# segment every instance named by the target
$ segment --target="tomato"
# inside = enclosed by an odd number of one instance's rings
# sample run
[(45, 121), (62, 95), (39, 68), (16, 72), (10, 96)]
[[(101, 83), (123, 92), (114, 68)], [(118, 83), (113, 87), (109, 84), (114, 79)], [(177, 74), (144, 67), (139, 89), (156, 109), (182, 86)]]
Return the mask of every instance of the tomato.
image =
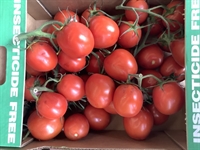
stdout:
[[(134, 25), (134, 27), (131, 27), (131, 26), (124, 23), (121, 23), (119, 27), (120, 32), (119, 36), (118, 43), (122, 48), (131, 48), (137, 45), (138, 45), (139, 42), (141, 38), (142, 34), (142, 33), (141, 29), (139, 25)], [(130, 23), (132, 26), (134, 23), (133, 21), (129, 21), (126, 23)]]
[[(144, 78), (142, 81), (142, 87), (146, 88), (149, 87), (153, 86), (157, 84), (158, 84), (158, 82), (155, 78), (151, 77), (146, 77), (148, 78)], [(143, 70), (139, 72), (144, 76), (147, 75), (153, 75), (158, 78), (161, 79), (162, 79), (162, 75), (157, 71), (155, 70)]]
[[(166, 10), (163, 11), (163, 16), (166, 18), (170, 28), (170, 31), (175, 31), (179, 29), (180, 29), (181, 25), (184, 25), (184, 7), (185, 9), (183, 1), (179, 0), (175, 0), (177, 1), (172, 1), (165, 7), (167, 7)], [(166, 24), (163, 20), (163, 24), (166, 28), (167, 26)]]
[(112, 101), (115, 88), (115, 84), (114, 82), (109, 76), (97, 73), (95, 73), (90, 76), (86, 82), (85, 87), (85, 91), (88, 102), (94, 107), (99, 108), (103, 108), (107, 107), (110, 103)]
[(91, 31), (84, 25), (82, 23), (76, 22), (70, 22), (70, 23), (63, 27), (62, 30), (58, 31), (56, 39), (58, 43), (58, 45), (64, 53), (65, 52), (69, 57), (74, 58), (81, 58), (86, 56), (90, 54), (92, 51), (94, 47), (94, 38)]
[(81, 99), (85, 94), (85, 87), (84, 89), (85, 84), (83, 80), (78, 76), (73, 74), (68, 74), (66, 75), (65, 75), (57, 85), (57, 91), (61, 94), (69, 101), (77, 101)]
[(154, 125), (160, 125), (164, 123), (168, 120), (169, 116), (170, 115), (166, 115), (159, 112), (154, 105), (155, 104), (150, 104), (145, 107), (152, 113), (154, 122)]
[(185, 100), (185, 96), (183, 88), (178, 85), (178, 83), (174, 82), (166, 82), (168, 83), (164, 83), (162, 86), (158, 86), (154, 88), (152, 93), (153, 101), (154, 104), (157, 110), (163, 114), (167, 115), (171, 115), (176, 113), (177, 112), (184, 106)]
[(77, 114), (73, 114), (66, 119), (64, 125), (64, 133), (67, 138), (71, 140), (78, 140), (83, 138), (87, 136), (89, 132), (89, 123), (86, 117), (82, 114), (76, 113)]
[(109, 55), (104, 59), (104, 68), (107, 74), (113, 78), (117, 80), (124, 81), (126, 81), (128, 77), (129, 74), (133, 74), (137, 73), (138, 69), (138, 66), (135, 57), (128, 51), (124, 49), (116, 49)]
[(175, 40), (171, 42), (170, 47), (171, 52), (174, 59), (181, 67), (185, 67), (185, 38), (180, 38), (182, 39), (175, 39)]
[(48, 44), (44, 42), (36, 42), (29, 47), (26, 52), (26, 61), (29, 66), (35, 70), (41, 72), (47, 72), (55, 68), (58, 62), (58, 59), (56, 53), (53, 48)]
[(151, 131), (153, 127), (153, 117), (151, 113), (145, 108), (143, 108), (136, 116), (127, 118), (123, 118), (123, 123), (126, 133), (132, 138), (136, 140), (143, 140), (147, 138)]
[[(127, 19), (127, 20), (135, 22), (138, 19), (138, 23), (139, 24), (143, 23), (147, 18), (148, 17), (148, 13), (140, 11), (136, 11), (136, 12), (132, 10), (125, 10), (125, 16)], [(127, 6), (135, 8), (144, 9), (148, 9), (148, 5), (146, 1), (144, 0), (129, 0), (127, 4), (125, 5)], [(137, 17), (136, 13), (137, 13), (139, 18), (138, 18)]]
[(145, 47), (137, 54), (136, 58), (138, 65), (145, 69), (155, 69), (159, 67), (162, 63), (164, 59), (164, 54), (162, 50), (161, 50), (159, 46), (154, 44), (155, 45), (152, 45)]
[(111, 101), (111, 102), (108, 106), (104, 108), (105, 111), (111, 114), (117, 114), (117, 113), (114, 106), (113, 101)]
[(113, 99), (113, 103), (116, 111), (120, 116), (125, 117), (132, 117), (137, 115), (140, 111), (143, 105), (143, 95), (140, 89), (136, 86), (135, 85), (121, 84), (116, 89), (114, 93)]
[(45, 80), (43, 77), (37, 77), (31, 76), (33, 77), (30, 77), (25, 80), (25, 85), (24, 96), (25, 100), (30, 101), (35, 101), (34, 97), (31, 95), (30, 88), (32, 88), (36, 86), (42, 86), (40, 85), (44, 84)]
[(54, 17), (54, 21), (55, 20), (62, 22), (62, 23), (66, 23), (66, 22), (69, 18), (71, 22), (72, 21), (79, 22), (80, 20), (79, 16), (74, 12), (70, 10), (66, 9), (67, 10), (61, 10), (56, 13)]
[(96, 52), (90, 55), (89, 63), (87, 67), (86, 66), (86, 70), (87, 72), (96, 73), (100, 73), (102, 69), (103, 65), (104, 58), (105, 58), (103, 54), (102, 53), (98, 51), (99, 52)]
[(88, 120), (90, 125), (90, 128), (94, 130), (104, 130), (109, 124), (111, 120), (111, 118), (110, 114), (103, 109), (92, 107), (94, 106), (89, 105), (85, 108), (84, 113), (84, 114)]
[(172, 56), (173, 55), (169, 55), (169, 56), (165, 58), (163, 64), (161, 65), (159, 70), (162, 75), (166, 77), (170, 76), (171, 74), (175, 74), (173, 75), (178, 79), (176, 80), (181, 81), (185, 79), (185, 75), (184, 77), (185, 72), (185, 68), (180, 66), (181, 65), (178, 65)]
[(78, 72), (80, 71), (85, 67), (86, 63), (86, 57), (74, 58), (69, 57), (68, 55), (61, 50), (58, 55), (58, 64), (67, 71), (70, 72)]
[(52, 92), (43, 92), (40, 96), (36, 104), (36, 108), (40, 115), (48, 119), (54, 119), (61, 118), (66, 112), (68, 107), (68, 103), (64, 96), (58, 93)]
[(26, 63), (26, 73), (32, 76), (38, 76), (43, 75), (43, 72), (40, 72), (35, 70), (30, 66)]
[[(101, 12), (99, 12), (100, 8), (96, 7), (95, 9), (94, 6), (93, 6), (89, 8), (84, 11), (81, 16), (81, 23), (85, 24), (86, 26), (87, 24), (88, 23), (89, 23), (92, 18), (92, 17), (101, 15), (105, 15)], [(87, 23), (86, 22), (87, 20)]]
[(89, 28), (91, 31), (94, 37), (94, 48), (102, 49), (103, 48), (107, 48), (112, 46), (117, 42), (119, 35), (119, 28), (116, 22), (109, 18), (105, 16), (101, 15), (100, 16), (96, 16), (92, 18), (89, 24)]
[(33, 111), (35, 112), (32, 112), (28, 119), (27, 124), (28, 129), (33, 137), (39, 140), (48, 140), (52, 139), (58, 135), (62, 130), (64, 123), (64, 119), (63, 117), (56, 119), (48, 119), (41, 116), (36, 112), (38, 111)]

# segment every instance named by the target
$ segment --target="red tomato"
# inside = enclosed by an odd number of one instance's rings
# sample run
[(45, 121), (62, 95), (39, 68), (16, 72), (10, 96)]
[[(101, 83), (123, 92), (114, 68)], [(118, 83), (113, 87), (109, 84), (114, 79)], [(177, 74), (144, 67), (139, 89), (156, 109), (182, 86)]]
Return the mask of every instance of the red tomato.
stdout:
[(105, 58), (104, 63), (104, 68), (107, 74), (113, 78), (117, 80), (124, 81), (126, 81), (128, 77), (129, 74), (133, 74), (137, 73), (138, 69), (137, 63), (134, 56), (128, 51), (124, 49), (116, 49), (109, 55)]
[(96, 108), (90, 105), (89, 105), (85, 108), (84, 113), (84, 114), (88, 120), (90, 125), (90, 128), (94, 130), (104, 130), (109, 124), (111, 120), (110, 114), (103, 109)]
[(176, 76), (178, 81), (181, 81), (185, 79), (185, 75), (184, 77), (185, 72), (185, 68), (180, 66), (181, 65), (178, 65), (172, 56), (172, 55), (169, 56), (164, 59), (164, 60), (163, 64), (160, 66), (160, 70), (159, 70), (162, 75), (166, 77), (171, 76), (169, 75), (174, 74), (174, 76)]
[[(155, 78), (151, 77), (146, 77), (148, 78), (144, 78), (142, 81), (142, 87), (146, 88), (149, 87), (153, 86), (157, 84), (158, 84), (158, 82)], [(153, 75), (160, 79), (162, 79), (162, 76), (158, 71), (154, 70), (143, 70), (139, 72), (144, 76), (147, 75)]]
[[(100, 8), (94, 8), (94, 6), (93, 6), (89, 8), (84, 11), (81, 16), (81, 23), (85, 24), (86, 26), (86, 24), (90, 22), (90, 21), (94, 16), (105, 15), (103, 13), (99, 12)], [(86, 22), (87, 20), (87, 23)]]
[(68, 107), (68, 103), (64, 96), (58, 93), (52, 92), (43, 92), (40, 96), (36, 104), (37, 105), (36, 108), (40, 115), (48, 119), (54, 119), (61, 118), (66, 112)]
[(92, 74), (88, 79), (85, 85), (85, 91), (88, 102), (94, 107), (99, 108), (104, 108), (108, 106), (111, 102), (112, 101), (115, 88), (115, 84), (114, 82), (109, 76), (96, 73), (94, 74)]
[(30, 89), (31, 88), (35, 87), (36, 86), (42, 86), (40, 85), (44, 84), (45, 80), (43, 77), (35, 77), (34, 76), (27, 78), (25, 81), (25, 87), (24, 94), (25, 100), (30, 101), (35, 101), (35, 100), (31, 94)]
[(81, 58), (86, 56), (90, 54), (92, 51), (94, 47), (94, 38), (91, 31), (84, 25), (82, 23), (76, 22), (71, 22), (61, 29), (57, 34), (56, 40), (57, 40), (59, 46), (69, 57), (74, 58)]
[(81, 99), (85, 94), (85, 90), (84, 87), (85, 86), (84, 82), (79, 76), (72, 74), (68, 74), (66, 75), (65, 75), (57, 85), (57, 91), (61, 94), (69, 101), (77, 101)]
[(59, 22), (66, 23), (66, 22), (69, 18), (71, 22), (72, 21), (79, 22), (80, 19), (78, 15), (74, 12), (67, 9), (65, 10), (61, 10), (56, 13), (54, 17), (54, 20), (61, 21)]
[(171, 42), (170, 47), (171, 52), (174, 59), (181, 67), (185, 67), (185, 38), (180, 38), (182, 39), (175, 39), (175, 40)]
[(153, 102), (157, 110), (163, 114), (167, 115), (171, 115), (176, 113), (177, 112), (184, 106), (185, 100), (185, 94), (183, 88), (178, 85), (178, 83), (174, 82), (169, 82), (162, 85), (163, 86), (158, 86), (153, 89), (152, 98), (153, 96)]
[(58, 135), (62, 130), (64, 123), (64, 118), (52, 119), (47, 119), (41, 116), (36, 112), (38, 111), (33, 111), (35, 112), (32, 112), (28, 119), (27, 124), (27, 126), (30, 132), (33, 137), (39, 140), (48, 140), (52, 139)]
[(70, 72), (78, 72), (80, 71), (85, 67), (86, 63), (86, 57), (74, 58), (69, 57), (68, 55), (61, 50), (58, 55), (58, 64), (67, 71)]
[(108, 106), (104, 108), (105, 111), (111, 114), (117, 114), (117, 113), (114, 106), (113, 101), (111, 101), (111, 102)]
[(166, 115), (159, 112), (153, 104), (150, 104), (145, 107), (152, 113), (154, 122), (154, 125), (160, 125), (164, 123), (168, 120), (169, 116), (170, 115)]
[(89, 28), (93, 34), (95, 43), (94, 42), (94, 47), (99, 49), (106, 48), (113, 46), (117, 41), (119, 36), (119, 28), (116, 22), (109, 18), (105, 16), (101, 15), (100, 16), (96, 16), (92, 18), (89, 24)]
[[(138, 19), (138, 25), (139, 24), (143, 23), (146, 19), (147, 19), (148, 15), (146, 12), (138, 11), (137, 10), (136, 13), (132, 10), (125, 10), (125, 16), (127, 19), (127, 20), (135, 22)], [(129, 0), (127, 4), (125, 5), (127, 6), (135, 8), (144, 9), (148, 9), (148, 5), (146, 1), (144, 0)], [(137, 18), (137, 15), (136, 14), (137, 12), (138, 16), (140, 18)]]
[(41, 72), (35, 70), (30, 66), (26, 63), (26, 72), (28, 75), (35, 76), (39, 76), (44, 74), (45, 73)]
[(27, 49), (26, 54), (26, 61), (29, 66), (35, 70), (41, 72), (47, 72), (54, 69), (56, 67), (58, 60), (56, 53), (52, 47), (48, 44), (44, 42), (38, 42), (33, 44)]
[(153, 117), (151, 113), (145, 108), (143, 108), (136, 116), (128, 118), (123, 118), (123, 122), (126, 133), (132, 138), (136, 140), (143, 140), (147, 138), (151, 131), (153, 127)]
[(159, 67), (162, 63), (164, 59), (164, 54), (163, 52), (158, 45), (151, 45), (146, 47), (145, 47), (138, 53), (136, 57), (138, 65), (140, 65), (142, 68), (147, 69), (155, 69)]
[(134, 85), (122, 84), (117, 87), (114, 93), (113, 99), (113, 103), (116, 111), (120, 116), (125, 117), (132, 117), (137, 115), (140, 111), (142, 107), (143, 103), (143, 95), (141, 91), (138, 87)]
[[(139, 42), (141, 38), (142, 34), (142, 33), (141, 29), (139, 25), (134, 25), (134, 27), (131, 27), (131, 26), (124, 23), (121, 23), (119, 27), (120, 32), (119, 36), (118, 43), (122, 48), (131, 48), (137, 45), (138, 45)], [(132, 26), (134, 23), (133, 21), (129, 21), (127, 22), (131, 24)]]
[(93, 54), (90, 55), (89, 63), (87, 67), (86, 66), (86, 70), (87, 72), (96, 73), (100, 73), (103, 66), (103, 62), (105, 57), (104, 56), (101, 52), (96, 52), (95, 55)]
[[(163, 16), (166, 18), (170, 28), (170, 31), (175, 31), (179, 29), (180, 29), (181, 26), (179, 26), (184, 24), (184, 7), (185, 9), (183, 1), (179, 0), (175, 0), (177, 1), (172, 1), (167, 5), (167, 9), (163, 11)], [(166, 28), (167, 26), (166, 24), (163, 20), (163, 24)]]
[(73, 114), (66, 119), (64, 125), (64, 132), (66, 137), (71, 140), (78, 140), (83, 138), (87, 136), (89, 132), (89, 123), (87, 119), (84, 115), (77, 113), (78, 114)]

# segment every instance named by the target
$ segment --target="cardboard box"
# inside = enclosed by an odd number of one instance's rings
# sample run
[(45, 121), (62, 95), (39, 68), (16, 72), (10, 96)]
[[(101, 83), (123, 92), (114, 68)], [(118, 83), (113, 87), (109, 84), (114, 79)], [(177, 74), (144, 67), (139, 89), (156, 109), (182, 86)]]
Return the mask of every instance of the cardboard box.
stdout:
[[(24, 91), (25, 69), (25, 53), (24, 49), (26, 45), (25, 41), (21, 41), (20, 43), (13, 42), (13, 37), (20, 33), (33, 30), (39, 26), (44, 22), (51, 19), (54, 14), (58, 11), (58, 8), (63, 9), (69, 8), (71, 10), (75, 10), (78, 8), (77, 12), (80, 13), (93, 1), (91, 0), (22, 0), (1, 0), (0, 3), (0, 55), (0, 145), (1, 149), (13, 149), (13, 147), (22, 147), (19, 149), (103, 149), (117, 149), (142, 150), (146, 149), (165, 150), (179, 150), (183, 149), (194, 150), (200, 149), (200, 64), (200, 4), (199, 0), (185, 0), (185, 20), (186, 57), (186, 107), (176, 114), (170, 117), (170, 118), (164, 125), (154, 128), (153, 131), (147, 139), (143, 141), (137, 141), (128, 137), (123, 128), (122, 122), (122, 118), (118, 116), (112, 116), (112, 122), (105, 131), (98, 133), (91, 133), (84, 139), (77, 141), (70, 141), (61, 133), (58, 137), (52, 140), (43, 142), (34, 140), (30, 137), (22, 142), (23, 110), (24, 102), (23, 89)], [(114, 7), (120, 4), (122, 0), (115, 0), (109, 1), (107, 0), (97, 1), (103, 4), (102, 9), (110, 13), (114, 12)], [(163, 2), (160, 0), (147, 0), (150, 3)], [(186, 125), (185, 127), (185, 111), (187, 116)]]

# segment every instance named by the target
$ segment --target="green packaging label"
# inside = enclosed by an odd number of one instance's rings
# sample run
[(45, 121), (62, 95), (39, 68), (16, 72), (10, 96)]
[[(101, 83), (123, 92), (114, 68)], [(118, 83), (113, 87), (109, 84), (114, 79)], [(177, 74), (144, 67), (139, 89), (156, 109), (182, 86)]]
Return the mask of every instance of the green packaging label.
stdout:
[(0, 146), (11, 147), (20, 147), (21, 145), (22, 136), (23, 116), (24, 92), (25, 68), (25, 41), (17, 42), (14, 40), (15, 36), (26, 31), (26, 6), (27, 0), (0, 0), (0, 46), (4, 46), (6, 49), (6, 71), (5, 69), (6, 76), (5, 81), (0, 87)]
[(188, 150), (199, 150), (200, 148), (200, 1), (198, 0), (186, 0), (185, 3), (186, 8), (185, 9), (185, 30), (186, 54), (185, 52), (186, 60), (186, 95), (187, 101), (186, 105), (187, 131), (187, 144)]

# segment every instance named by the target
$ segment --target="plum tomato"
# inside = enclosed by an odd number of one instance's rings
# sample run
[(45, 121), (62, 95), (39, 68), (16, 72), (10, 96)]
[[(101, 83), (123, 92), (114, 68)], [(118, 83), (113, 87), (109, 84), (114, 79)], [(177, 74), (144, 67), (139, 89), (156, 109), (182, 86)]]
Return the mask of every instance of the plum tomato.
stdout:
[(75, 114), (73, 114), (68, 117), (65, 121), (64, 126), (64, 133), (67, 138), (74, 141), (77, 140), (79, 140), (87, 136), (89, 132), (89, 127), (90, 129), (89, 123), (87, 119), (83, 114), (77, 113)]
[(125, 117), (132, 117), (137, 115), (140, 111), (143, 105), (143, 95), (141, 91), (137, 86), (133, 85), (125, 84), (120, 84), (116, 89), (114, 93), (113, 99), (113, 103), (116, 111), (120, 116)]
[(92, 18), (89, 24), (89, 28), (91, 31), (94, 37), (94, 48), (100, 49), (104, 48), (108, 48), (114, 45), (117, 41), (119, 37), (119, 28), (116, 22), (114, 21), (110, 18), (103, 15), (99, 15), (101, 16), (96, 16)]
[(152, 45), (145, 47), (139, 51), (139, 52), (136, 56), (136, 58), (138, 65), (145, 69), (155, 69), (159, 67), (162, 63), (164, 59), (164, 53), (158, 45), (154, 44), (155, 45)]
[(115, 89), (115, 84), (113, 80), (109, 76), (97, 73), (93, 74), (87, 79), (85, 86), (85, 91), (88, 102), (94, 107), (99, 108), (104, 108), (108, 106), (111, 102), (113, 98), (113, 96)]
[(111, 114), (117, 114), (117, 113), (114, 106), (113, 101), (111, 101), (111, 102), (108, 106), (104, 108), (105, 111)]
[(78, 76), (74, 74), (66, 74), (57, 85), (57, 91), (61, 94), (69, 101), (77, 101), (81, 99), (85, 94), (85, 87), (84, 89), (85, 84), (83, 80)]
[(133, 74), (137, 73), (138, 69), (138, 66), (135, 58), (128, 50), (124, 49), (116, 49), (109, 55), (104, 59), (104, 68), (106, 73), (113, 78), (120, 81), (126, 81), (128, 77), (129, 74)]
[(36, 108), (37, 110), (40, 115), (48, 119), (54, 119), (61, 118), (66, 112), (68, 108), (68, 103), (64, 96), (58, 93), (52, 92), (43, 92), (40, 96), (38, 100), (37, 99)]
[(84, 114), (88, 120), (89, 124), (90, 124), (90, 128), (94, 130), (104, 130), (109, 124), (111, 120), (111, 118), (110, 114), (103, 109), (99, 108), (96, 108), (90, 105), (89, 105), (85, 108), (84, 113)]
[(41, 42), (37, 42), (28, 47), (28, 48), (26, 52), (26, 61), (29, 66), (35, 70), (41, 72), (47, 72), (53, 70), (56, 66), (58, 62), (58, 59), (56, 53), (53, 48), (53, 47), (48, 44), (49, 43)]
[(48, 119), (41, 116), (36, 112), (38, 111), (33, 111), (35, 112), (32, 112), (28, 119), (27, 124), (27, 126), (30, 132), (33, 137), (39, 140), (49, 140), (54, 138), (62, 131), (64, 123), (64, 117), (63, 117), (56, 119)]
[(185, 94), (183, 89), (178, 83), (174, 82), (169, 82), (165, 83), (160, 86), (155, 87), (153, 90), (152, 94), (153, 102), (157, 110), (163, 114), (167, 115), (171, 115), (176, 113), (184, 106), (185, 100)]
[(56, 13), (54, 17), (54, 20), (61, 21), (59, 22), (66, 23), (69, 18), (71, 22), (72, 21), (79, 22), (80, 20), (79, 16), (74, 12), (70, 10), (64, 9), (66, 10), (61, 10)]
[(148, 109), (144, 108), (141, 109), (141, 110), (136, 116), (132, 117), (127, 117), (129, 118), (124, 117), (123, 119), (123, 123), (126, 133), (132, 138), (136, 140), (143, 140), (147, 138), (151, 131), (153, 127), (154, 122), (153, 121), (153, 117), (151, 113)]

